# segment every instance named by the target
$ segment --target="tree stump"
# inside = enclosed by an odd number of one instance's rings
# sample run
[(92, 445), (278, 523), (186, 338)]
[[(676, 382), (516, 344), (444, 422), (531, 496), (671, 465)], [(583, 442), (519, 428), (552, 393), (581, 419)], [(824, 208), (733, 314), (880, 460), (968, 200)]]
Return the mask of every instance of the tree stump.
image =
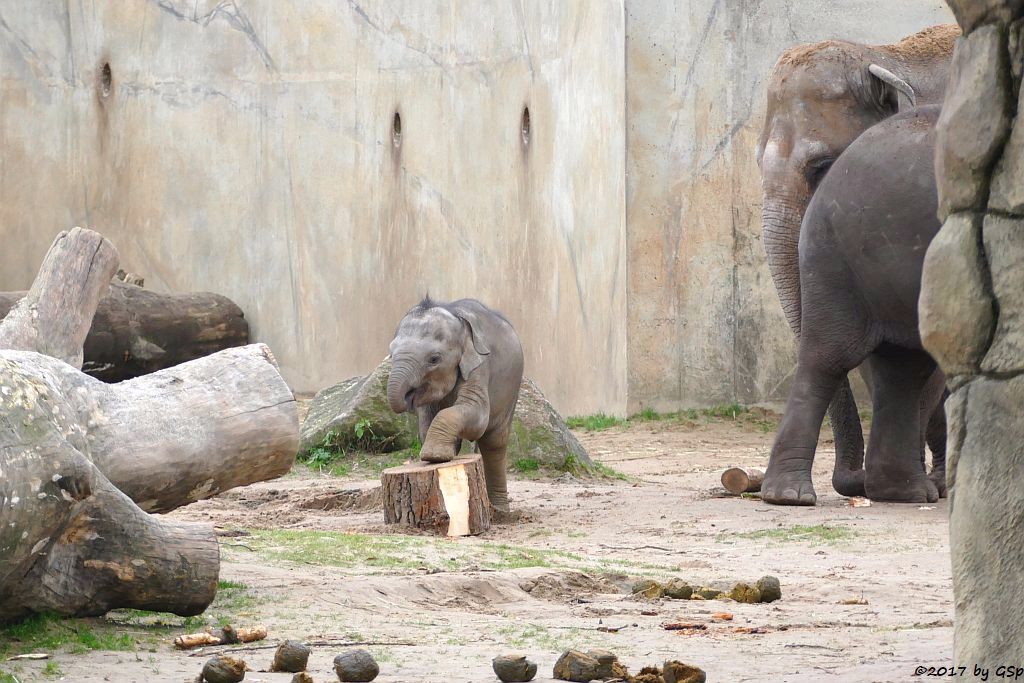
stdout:
[(756, 492), (760, 491), (764, 476), (764, 472), (757, 469), (746, 469), (737, 467), (733, 467), (726, 470), (721, 476), (721, 481), (723, 485), (728, 491), (737, 495), (748, 492)]
[(389, 524), (403, 524), (449, 536), (477, 535), (490, 527), (491, 507), (487, 493), (481, 454), (468, 454), (446, 463), (419, 463), (387, 469), (382, 474), (382, 499), (384, 504), (385, 522)]
[(220, 547), (210, 526), (167, 523), (142, 511), (133, 498), (149, 509), (168, 510), (227, 488), (283, 474), (289, 469), (299, 438), (295, 404), (267, 347), (256, 345), (226, 351), (124, 384), (106, 385), (80, 372), (81, 348), (96, 308), (117, 266), (117, 255), (110, 243), (92, 231), (77, 228), (57, 237), (30, 292), (0, 324), (0, 623), (34, 612), (51, 611), (66, 615), (93, 616), (121, 606), (190, 615), (202, 612), (216, 595)]
[[(100, 300), (84, 343), (82, 370), (88, 374), (106, 382), (116, 382), (140, 376), (212, 354), (221, 350), (244, 345), (249, 342), (249, 326), (240, 308), (226, 297), (208, 292), (176, 295), (161, 294), (115, 280), (110, 286), (109, 293)], [(28, 293), (24, 292), (0, 292), (0, 317), (6, 316)]]

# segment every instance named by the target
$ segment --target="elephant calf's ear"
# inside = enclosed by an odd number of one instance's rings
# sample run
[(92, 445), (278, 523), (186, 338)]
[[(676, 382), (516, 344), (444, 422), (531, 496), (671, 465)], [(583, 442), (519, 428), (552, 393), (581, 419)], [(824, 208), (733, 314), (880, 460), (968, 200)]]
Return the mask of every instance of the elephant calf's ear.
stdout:
[(467, 332), (459, 365), (460, 374), (465, 380), (483, 361), (482, 356), (490, 354), (489, 350), (484, 339), (474, 327), (470, 319), (460, 315), (459, 317), (465, 325)]

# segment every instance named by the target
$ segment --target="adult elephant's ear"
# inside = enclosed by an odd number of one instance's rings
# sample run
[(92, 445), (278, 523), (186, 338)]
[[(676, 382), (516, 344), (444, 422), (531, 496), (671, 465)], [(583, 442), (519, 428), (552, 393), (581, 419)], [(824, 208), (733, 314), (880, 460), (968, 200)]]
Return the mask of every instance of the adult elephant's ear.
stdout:
[(887, 69), (877, 64), (871, 64), (868, 68), (872, 90), (875, 94), (875, 98), (877, 102), (894, 113), (908, 109), (916, 106), (916, 93), (908, 83)]
[(474, 321), (474, 315), (457, 309), (455, 314), (465, 325), (467, 333), (463, 343), (463, 349), (461, 359), (459, 363), (459, 369), (463, 379), (467, 379), (472, 372), (483, 362), (482, 356), (489, 355), (490, 351), (485, 338)]

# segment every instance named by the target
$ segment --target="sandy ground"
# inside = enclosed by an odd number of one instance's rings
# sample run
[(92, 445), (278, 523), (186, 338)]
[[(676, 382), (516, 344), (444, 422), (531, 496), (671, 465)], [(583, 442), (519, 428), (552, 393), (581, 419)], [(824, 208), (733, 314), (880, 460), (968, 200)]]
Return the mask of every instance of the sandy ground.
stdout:
[[(490, 658), (512, 650), (527, 653), (539, 666), (538, 681), (549, 681), (555, 659), (565, 648), (603, 648), (616, 653), (631, 670), (676, 658), (706, 669), (709, 681), (912, 681), (916, 666), (949, 664), (952, 645), (952, 601), (946, 500), (928, 506), (879, 504), (853, 508), (828, 485), (833, 453), (823, 442), (814, 474), (820, 503), (814, 508), (773, 508), (756, 499), (720, 496), (718, 476), (725, 466), (765, 466), (772, 435), (749, 425), (715, 421), (698, 427), (647, 422), (579, 436), (595, 459), (628, 476), (630, 480), (516, 480), (510, 494), (521, 519), (491, 528), (484, 536), (451, 541), (401, 535), (382, 524), (370, 481), (320, 476), (308, 471), (228, 493), (173, 513), (175, 519), (213, 522), (221, 529), (325, 530), (382, 535), (379, 540), (408, 543), (408, 566), (396, 566), (386, 547), (368, 546), (365, 562), (333, 563), (315, 551), (288, 554), (285, 542), (259, 531), (224, 539), (222, 579), (244, 583), (247, 599), (233, 608), (234, 624), (266, 623), (273, 642), (281, 638), (383, 643), (368, 646), (381, 663), (380, 681), (494, 681)], [(193, 681), (205, 658), (174, 651), (164, 636), (141, 652), (95, 652), (55, 657), (66, 681)], [(728, 587), (739, 581), (752, 582), (766, 573), (781, 579), (784, 600), (769, 605), (714, 601), (638, 600), (624, 590), (633, 578), (678, 576), (692, 583)], [(309, 669), (317, 682), (336, 680), (330, 663), (344, 645), (315, 646)], [(273, 650), (243, 652), (252, 670), (245, 681), (290, 681), (290, 675), (267, 673)], [(42, 680), (42, 663), (19, 663), (19, 680)], [(662, 624), (683, 621), (707, 624), (702, 632), (667, 631)], [(540, 556), (545, 566), (509, 568)], [(712, 620), (716, 612), (733, 613), (731, 623)], [(738, 633), (736, 627), (760, 627), (765, 633)], [(842, 605), (840, 601), (862, 597), (868, 604)], [(598, 628), (624, 627), (612, 634)]]

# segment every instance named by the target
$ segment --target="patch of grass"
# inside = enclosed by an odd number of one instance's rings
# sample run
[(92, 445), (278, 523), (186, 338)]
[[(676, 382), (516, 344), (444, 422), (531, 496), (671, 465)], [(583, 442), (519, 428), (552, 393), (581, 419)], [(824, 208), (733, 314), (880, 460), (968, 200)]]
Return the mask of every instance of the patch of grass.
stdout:
[(735, 419), (740, 415), (748, 413), (750, 409), (735, 402), (730, 404), (723, 404), (709, 407), (700, 412), (709, 417)]
[(218, 590), (226, 590), (235, 589), (242, 590), (247, 589), (250, 587), (244, 583), (227, 580), (218, 580)]
[(630, 479), (625, 474), (614, 469), (602, 463), (594, 462), (593, 466), (589, 468), (592, 474), (612, 479), (627, 481)]
[(308, 457), (300, 458), (299, 462), (305, 465), (310, 469), (320, 473), (341, 477), (355, 476), (361, 478), (377, 478), (383, 470), (401, 465), (408, 461), (418, 459), (419, 451), (419, 443), (414, 448), (377, 454), (364, 452), (337, 452), (316, 448), (309, 452)]
[(856, 535), (855, 529), (842, 525), (797, 525), (795, 526), (720, 535), (717, 540), (721, 541), (729, 539), (763, 539), (781, 542), (800, 542), (814, 544), (835, 544), (853, 539)]
[(344, 434), (336, 430), (329, 430), (319, 444), (298, 458), (298, 462), (304, 464), (311, 469), (328, 472), (336, 476), (348, 476), (360, 470), (367, 470), (368, 474), (378, 474), (384, 469), (398, 465), (411, 457), (418, 456), (421, 446), (418, 439), (413, 441), (409, 448), (397, 449), (405, 440), (404, 434), (378, 434), (379, 429), (366, 417), (357, 421), (353, 427), (351, 434)]
[[(253, 530), (248, 542), (258, 555), (266, 559), (360, 570), (378, 574), (385, 573), (398, 574), (411, 573), (424, 569), (439, 569), (445, 571), (459, 571), (469, 567), (496, 571), (532, 567), (594, 571), (621, 571), (641, 565), (613, 558), (597, 562), (579, 554), (560, 550), (535, 548), (505, 544), (472, 542), (456, 544), (441, 538), (397, 535), (376, 535), (304, 530)], [(671, 573), (673, 568), (651, 565), (646, 567), (664, 573)]]
[(593, 415), (570, 417), (566, 419), (567, 426), (572, 429), (582, 429), (586, 431), (602, 431), (623, 424), (625, 420), (602, 413), (598, 413)]
[(6, 656), (11, 653), (21, 653), (37, 651), (55, 652), (63, 650), (78, 653), (94, 650), (130, 651), (137, 649), (137, 641), (133, 635), (113, 628), (103, 621), (87, 619), (65, 619), (57, 615), (46, 613), (31, 615), (19, 622), (0, 628), (0, 656)]
[(522, 474), (533, 472), (538, 472), (541, 468), (541, 463), (535, 458), (524, 457), (516, 460), (513, 464), (513, 468), (518, 472)]

